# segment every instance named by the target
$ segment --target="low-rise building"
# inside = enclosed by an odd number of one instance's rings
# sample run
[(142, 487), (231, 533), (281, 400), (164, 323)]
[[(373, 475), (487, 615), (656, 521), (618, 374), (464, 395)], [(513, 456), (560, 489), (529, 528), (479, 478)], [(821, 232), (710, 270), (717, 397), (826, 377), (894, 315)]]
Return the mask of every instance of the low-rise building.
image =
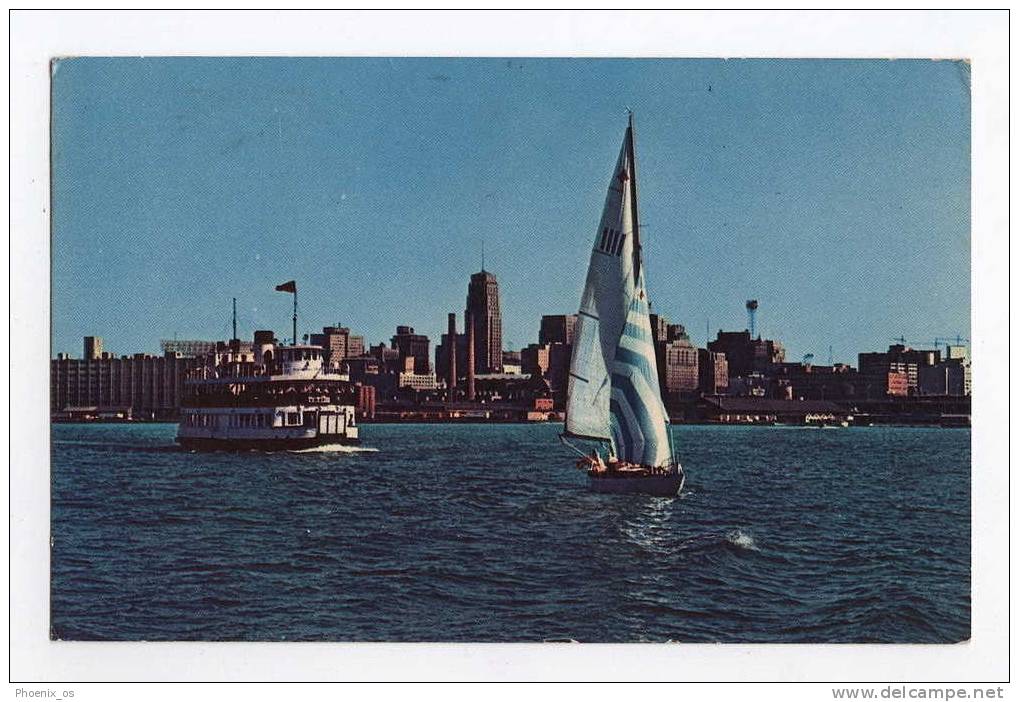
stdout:
[(440, 386), (439, 381), (434, 373), (427, 373), (423, 374), (410, 371), (399, 373), (397, 387), (401, 389), (407, 388), (415, 390), (437, 390)]
[(806, 400), (770, 399), (755, 397), (715, 397), (703, 397), (698, 404), (699, 411), (705, 421), (733, 424), (769, 424), (780, 423), (803, 424), (840, 424), (849, 420), (851, 416), (848, 409), (840, 404), (829, 401)]
[(962, 396), (969, 395), (971, 391), (971, 368), (969, 363), (961, 359), (955, 359), (919, 368), (918, 389), (918, 394), (924, 396)]
[(531, 344), (521, 350), (521, 366), (523, 374), (542, 376), (548, 373), (551, 344)]
[(98, 357), (74, 359), (62, 355), (51, 361), (50, 376), (50, 408), (52, 417), (60, 417), (77, 408), (95, 408), (88, 411), (98, 419), (104, 414), (136, 419), (173, 419), (177, 416), (186, 371), (198, 366), (198, 359), (183, 357), (170, 353), (159, 356), (139, 353), (131, 356), (114, 357), (100, 349)]
[(502, 355), (503, 365), (503, 373), (512, 374), (522, 374), (522, 355), (521, 351), (508, 351), (504, 350)]
[[(879, 382), (890, 374), (905, 373), (907, 377), (907, 394), (911, 395), (918, 394), (919, 368), (932, 366), (941, 362), (941, 354), (939, 350), (919, 350), (910, 348), (903, 344), (890, 345), (886, 352), (867, 352), (858, 354), (858, 366), (860, 374), (874, 379)], [(897, 394), (899, 391), (897, 379), (888, 378), (888, 394)]]

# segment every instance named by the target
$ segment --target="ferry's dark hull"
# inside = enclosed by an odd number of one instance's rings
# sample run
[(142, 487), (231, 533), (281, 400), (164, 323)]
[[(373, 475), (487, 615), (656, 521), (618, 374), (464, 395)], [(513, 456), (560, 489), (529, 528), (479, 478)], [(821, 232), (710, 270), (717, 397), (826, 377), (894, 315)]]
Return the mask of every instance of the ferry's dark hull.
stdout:
[(685, 478), (683, 471), (679, 471), (663, 475), (646, 475), (621, 477), (605, 476), (595, 477), (589, 473), (589, 486), (592, 491), (601, 493), (622, 494), (645, 494), (654, 496), (671, 497), (676, 496), (682, 488)]
[(360, 439), (331, 434), (316, 437), (300, 438), (252, 439), (232, 438), (228, 439), (216, 438), (182, 437), (178, 436), (177, 441), (182, 447), (190, 450), (207, 451), (289, 451), (306, 449), (329, 445), (360, 445)]

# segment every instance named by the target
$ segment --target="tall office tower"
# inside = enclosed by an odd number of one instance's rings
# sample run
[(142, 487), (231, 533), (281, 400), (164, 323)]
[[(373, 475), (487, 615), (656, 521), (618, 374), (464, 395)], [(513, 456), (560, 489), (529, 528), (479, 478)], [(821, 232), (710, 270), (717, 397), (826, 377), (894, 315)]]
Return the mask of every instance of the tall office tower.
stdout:
[(472, 319), (472, 328), (466, 331), (474, 331), (474, 373), (500, 373), (502, 369), (502, 332), (498, 285), (495, 275), (483, 270), (472, 275), (468, 289), (465, 317)]

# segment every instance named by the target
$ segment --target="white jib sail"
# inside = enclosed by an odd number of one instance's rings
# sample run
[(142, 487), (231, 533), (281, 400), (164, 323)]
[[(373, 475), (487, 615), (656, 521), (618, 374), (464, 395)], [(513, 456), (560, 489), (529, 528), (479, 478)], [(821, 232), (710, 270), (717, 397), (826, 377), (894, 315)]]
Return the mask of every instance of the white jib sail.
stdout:
[(661, 400), (643, 271), (635, 275), (634, 267), (639, 264), (639, 251), (635, 256), (636, 206), (631, 124), (627, 131), (608, 191), (590, 262), (576, 327), (568, 390), (566, 429), (569, 434), (609, 440), (620, 460), (647, 465), (671, 465), (672, 458), (667, 429), (668, 416)]
[(568, 385), (568, 396), (566, 414), (566, 432), (576, 436), (610, 440), (609, 409), (611, 394), (611, 368), (626, 312), (625, 305), (621, 304), (624, 294), (627, 258), (622, 255), (624, 191), (619, 175), (626, 173), (627, 139), (624, 140), (608, 190), (590, 261), (576, 326)]

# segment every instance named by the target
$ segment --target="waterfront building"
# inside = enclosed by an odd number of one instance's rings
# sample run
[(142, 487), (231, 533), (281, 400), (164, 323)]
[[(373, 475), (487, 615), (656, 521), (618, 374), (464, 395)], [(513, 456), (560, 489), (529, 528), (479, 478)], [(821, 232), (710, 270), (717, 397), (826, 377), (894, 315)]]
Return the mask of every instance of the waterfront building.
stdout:
[(468, 290), (465, 315), (473, 335), (474, 374), (498, 373), (502, 371), (502, 327), (498, 285), (495, 274), (483, 270), (471, 276)]
[(357, 400), (356, 409), (361, 418), (374, 419), (376, 411), (376, 388), (370, 385), (359, 385), (357, 388)]
[(698, 361), (699, 389), (702, 394), (709, 395), (725, 395), (728, 389), (729, 377), (728, 364), (724, 353), (713, 352), (706, 349), (697, 349)]
[(398, 374), (397, 388), (402, 389), (409, 389), (417, 391), (429, 391), (436, 390), (439, 386), (438, 379), (434, 373), (417, 373), (412, 369)]
[[(838, 400), (866, 396), (861, 391), (864, 385), (858, 372), (847, 364), (836, 364), (829, 366), (815, 365), (808, 363), (780, 363), (773, 368), (773, 380), (779, 388), (787, 389), (786, 395), (791, 399), (812, 400)], [(897, 378), (893, 378), (893, 388), (898, 381)], [(883, 392), (887, 392), (887, 377)]]
[(774, 366), (785, 361), (785, 350), (782, 344), (778, 340), (762, 339), (759, 337), (752, 342), (753, 370), (767, 375), (771, 372)]
[(547, 377), (555, 397), (565, 402), (572, 352), (572, 345), (555, 343), (549, 345), (549, 364)]
[[(656, 354), (658, 365), (659, 381), (663, 397), (667, 404), (673, 404), (685, 397), (698, 393), (700, 383), (698, 350), (690, 341), (681, 325), (675, 325), (674, 338), (670, 340), (660, 341), (656, 344)], [(667, 327), (666, 338), (669, 336)]]
[(565, 399), (572, 352), (572, 345), (557, 343), (531, 344), (520, 351), (520, 372), (526, 376), (533, 376), (547, 379), (554, 396), (559, 400)]
[[(254, 333), (254, 342), (238, 340), (212, 342), (212, 349), (205, 355), (186, 356), (179, 352), (169, 351), (160, 356), (141, 353), (117, 357), (97, 349), (99, 358), (73, 359), (61, 353), (50, 362), (50, 399), (51, 417), (57, 421), (69, 419), (94, 419), (177, 420), (184, 395), (184, 381), (188, 373), (210, 367), (228, 367), (240, 374), (254, 374), (258, 366), (273, 363), (274, 335), (272, 331), (261, 330)], [(377, 379), (382, 376), (383, 363), (373, 356), (362, 356), (349, 361), (358, 375), (357, 410), (370, 417), (374, 412)], [(413, 379), (409, 384), (422, 385), (428, 381)], [(395, 365), (397, 359), (388, 359)]]
[(781, 343), (775, 340), (752, 338), (748, 330), (737, 332), (726, 332), (719, 330), (716, 339), (707, 344), (708, 350), (725, 354), (731, 378), (748, 376), (753, 373), (770, 374), (774, 366), (785, 361), (785, 350)]
[(101, 349), (101, 341), (96, 337), (85, 337), (96, 341), (84, 343), (94, 355), (81, 359), (74, 359), (61, 355), (51, 361), (50, 376), (50, 407), (53, 418), (114, 416), (139, 419), (172, 419), (176, 417), (180, 402), (185, 372), (196, 366), (197, 360), (170, 353), (159, 356), (140, 353), (116, 358)]
[(522, 374), (522, 356), (520, 351), (508, 351), (504, 350), (502, 355), (503, 369), (503, 373), (508, 374)]
[(478, 374), (475, 379), (477, 400), (489, 403), (513, 404), (522, 408), (551, 410), (552, 390), (548, 379), (517, 374), (497, 373), (499, 374)]
[(365, 355), (375, 358), (379, 363), (379, 372), (382, 374), (391, 374), (398, 373), (403, 369), (404, 365), (399, 350), (389, 347), (382, 342), (374, 346), (371, 346)]
[(374, 379), (385, 373), (384, 364), (378, 357), (373, 355), (363, 355), (346, 359), (345, 363), (347, 367), (348, 374), (352, 382), (375, 386), (377, 383)]
[(576, 313), (566, 315), (542, 315), (539, 332), (539, 344), (549, 344), (558, 343), (572, 346), (577, 319)]
[(892, 370), (887, 373), (886, 378), (886, 394), (890, 396), (903, 397), (909, 395), (909, 373), (901, 370)]
[(731, 397), (758, 397), (763, 398), (768, 395), (769, 385), (769, 379), (760, 373), (752, 372), (743, 376), (732, 376), (730, 368), (730, 377), (728, 383), (727, 395)]
[[(858, 354), (858, 367), (861, 375), (872, 379), (870, 385), (877, 387), (883, 384), (887, 374), (905, 373), (907, 377), (907, 395), (919, 394), (918, 388), (920, 368), (933, 366), (941, 362), (941, 350), (914, 350), (903, 344), (890, 345), (886, 352), (868, 352)], [(898, 380), (888, 379), (888, 394), (898, 395)], [(894, 385), (895, 391), (891, 391)]]
[(391, 347), (399, 352), (400, 361), (412, 357), (414, 372), (418, 374), (427, 374), (431, 372), (429, 347), (430, 343), (427, 336), (415, 333), (413, 327), (405, 326), (398, 326), (395, 334), (391, 340)]
[(862, 389), (862, 397), (869, 399), (880, 399), (886, 397), (905, 397), (911, 394), (910, 387), (910, 370), (907, 364), (901, 363), (891, 363), (883, 370), (872, 370), (865, 374), (861, 372), (860, 377)]
[(931, 366), (920, 367), (918, 377), (918, 394), (924, 396), (965, 396), (971, 394), (971, 365), (963, 358), (953, 358)]
[(831, 401), (811, 400), (768, 399), (750, 396), (748, 397), (704, 397), (698, 404), (698, 411), (703, 419), (712, 422), (731, 424), (773, 424), (777, 422), (803, 424), (840, 424), (850, 419), (850, 412), (841, 405)]
[(543, 377), (548, 373), (551, 348), (551, 344), (531, 344), (521, 350), (521, 369), (523, 374)]
[(364, 340), (362, 336), (352, 334), (350, 329), (337, 324), (337, 325), (323, 327), (322, 333), (310, 334), (310, 343), (322, 347), (324, 352), (325, 363), (327, 367), (336, 364), (342, 364), (347, 358), (360, 356), (364, 354)]

